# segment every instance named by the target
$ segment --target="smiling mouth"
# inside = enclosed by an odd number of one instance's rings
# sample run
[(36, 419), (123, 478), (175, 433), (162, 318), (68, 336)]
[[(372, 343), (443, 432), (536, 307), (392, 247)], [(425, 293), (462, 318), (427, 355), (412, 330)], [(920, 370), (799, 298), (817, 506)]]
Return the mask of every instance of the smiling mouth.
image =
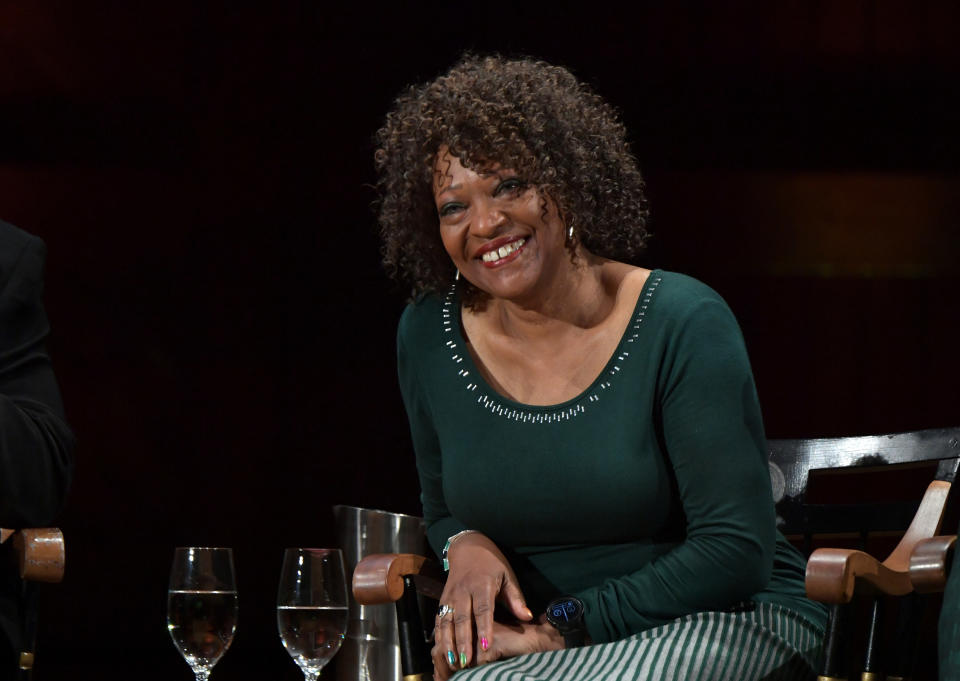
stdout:
[(490, 265), (499, 264), (501, 260), (513, 259), (508, 256), (515, 255), (526, 244), (526, 238), (522, 238), (504, 245), (499, 248), (483, 253), (482, 258), (485, 265)]

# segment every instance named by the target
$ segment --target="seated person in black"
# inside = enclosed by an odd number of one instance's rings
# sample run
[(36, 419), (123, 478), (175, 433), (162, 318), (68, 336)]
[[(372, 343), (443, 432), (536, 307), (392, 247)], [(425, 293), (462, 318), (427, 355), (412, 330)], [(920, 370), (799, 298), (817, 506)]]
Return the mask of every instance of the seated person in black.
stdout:
[[(0, 527), (13, 529), (49, 525), (63, 504), (72, 474), (74, 438), (65, 420), (59, 391), (45, 346), (49, 328), (42, 302), (45, 247), (42, 241), (0, 220)], [(0, 547), (0, 678), (11, 678), (15, 674), (22, 643), (22, 586), (8, 542)]]

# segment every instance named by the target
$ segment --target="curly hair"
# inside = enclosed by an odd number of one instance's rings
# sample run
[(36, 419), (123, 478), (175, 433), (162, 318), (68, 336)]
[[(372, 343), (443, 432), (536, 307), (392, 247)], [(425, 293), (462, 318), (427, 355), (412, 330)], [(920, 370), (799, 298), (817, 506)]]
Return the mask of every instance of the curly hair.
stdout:
[[(378, 174), (378, 213), (385, 268), (391, 277), (410, 287), (413, 298), (447, 289), (454, 276), (454, 267), (442, 246), (432, 186), (437, 152), (443, 145), (467, 168), (477, 171), (494, 163), (513, 170), (556, 202), (565, 225), (573, 228), (584, 248), (598, 256), (627, 261), (636, 260), (647, 240), (646, 220), (648, 212), (642, 177), (627, 142), (625, 128), (613, 108), (564, 68), (531, 59), (509, 60), (499, 56), (481, 57), (467, 54), (440, 78), (420, 86), (411, 86), (399, 96), (376, 136), (375, 164)], [(487, 295), (462, 281), (464, 302), (473, 307), (481, 306)]]

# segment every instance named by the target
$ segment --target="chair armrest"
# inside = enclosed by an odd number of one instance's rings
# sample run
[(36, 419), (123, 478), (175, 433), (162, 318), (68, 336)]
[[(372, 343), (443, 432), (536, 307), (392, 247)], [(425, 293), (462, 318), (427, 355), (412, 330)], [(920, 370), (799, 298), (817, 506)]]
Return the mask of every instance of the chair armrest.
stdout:
[(360, 560), (354, 570), (352, 585), (352, 592), (357, 602), (363, 605), (371, 605), (395, 602), (401, 597), (404, 591), (404, 576), (413, 576), (417, 591), (430, 597), (439, 600), (443, 587), (442, 572), (436, 562), (420, 555), (412, 554), (372, 554)]
[(938, 593), (944, 591), (952, 558), (952, 554), (957, 538), (956, 534), (946, 536), (937, 536), (919, 541), (910, 556), (909, 573), (912, 584), (918, 593)]
[(819, 602), (834, 604), (848, 603), (852, 598), (856, 582), (859, 579), (869, 583), (884, 594), (893, 595), (905, 595), (913, 590), (909, 570), (896, 571), (889, 568), (869, 554), (858, 550), (822, 548), (814, 551), (808, 560), (805, 583), (808, 597)]
[(62, 532), (57, 528), (29, 528), (18, 530), (0, 529), (0, 543), (7, 541), (11, 536), (18, 563), (20, 576), (22, 580), (53, 583), (59, 582), (63, 579), (65, 564), (65, 544)]

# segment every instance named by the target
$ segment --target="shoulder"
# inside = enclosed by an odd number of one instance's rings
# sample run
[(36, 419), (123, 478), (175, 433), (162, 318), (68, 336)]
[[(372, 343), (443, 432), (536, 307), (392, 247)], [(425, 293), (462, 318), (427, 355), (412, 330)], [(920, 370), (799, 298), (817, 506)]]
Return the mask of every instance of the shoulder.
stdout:
[(15, 257), (25, 250), (30, 249), (44, 251), (43, 241), (39, 238), (7, 222), (0, 220), (0, 255), (6, 262), (11, 256)]
[(441, 342), (442, 336), (446, 335), (444, 330), (453, 327), (457, 322), (458, 316), (456, 312), (458, 304), (455, 298), (451, 296), (427, 295), (407, 305), (399, 319), (397, 335), (398, 347), (401, 351), (424, 351)]
[(656, 270), (652, 275), (656, 288), (655, 295), (658, 303), (673, 316), (682, 317), (687, 316), (706, 306), (718, 305), (727, 308), (726, 302), (716, 291), (704, 283), (690, 276), (679, 273), (660, 270)]
[(399, 321), (397, 335), (397, 363), (401, 389), (406, 399), (420, 389), (415, 386), (431, 382), (439, 364), (437, 360), (442, 354), (444, 342), (449, 342), (455, 334), (452, 325), (457, 323), (456, 305), (451, 296), (449, 300), (431, 294), (407, 305)]
[(724, 338), (741, 343), (741, 332), (735, 316), (721, 295), (709, 286), (692, 277), (677, 273), (657, 270), (655, 274), (659, 281), (654, 280), (656, 288), (652, 295), (649, 312), (658, 325), (670, 338), (692, 340), (712, 345)]
[(436, 334), (444, 318), (444, 305), (446, 301), (438, 295), (428, 295), (408, 304), (401, 315), (398, 327), (398, 335), (405, 337), (418, 337), (424, 335)]
[(0, 286), (6, 285), (13, 276), (14, 272), (18, 272), (18, 277), (34, 282), (42, 280), (43, 266), (46, 250), (42, 240), (0, 219)]

